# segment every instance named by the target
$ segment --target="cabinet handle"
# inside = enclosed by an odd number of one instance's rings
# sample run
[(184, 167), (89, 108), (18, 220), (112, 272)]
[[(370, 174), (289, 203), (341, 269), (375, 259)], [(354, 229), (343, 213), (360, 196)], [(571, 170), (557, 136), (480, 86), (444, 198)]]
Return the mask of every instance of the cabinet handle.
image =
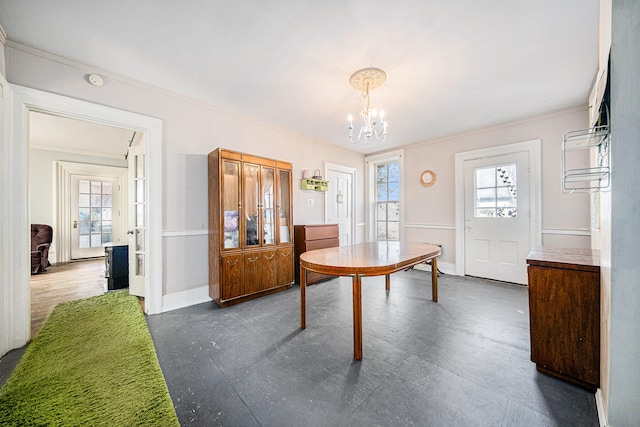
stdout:
[(282, 255), (284, 257), (289, 256), (290, 254), (290, 252), (283, 252)]
[(232, 261), (231, 260), (227, 260), (227, 264), (230, 265), (235, 265), (238, 261), (238, 259), (236, 259)]
[(258, 258), (258, 256), (254, 257), (256, 258), (248, 258), (249, 263), (250, 262), (253, 262), (257, 260)]
[(273, 254), (269, 256), (265, 256), (266, 259), (269, 260), (274, 259), (272, 258), (276, 255), (274, 254)]

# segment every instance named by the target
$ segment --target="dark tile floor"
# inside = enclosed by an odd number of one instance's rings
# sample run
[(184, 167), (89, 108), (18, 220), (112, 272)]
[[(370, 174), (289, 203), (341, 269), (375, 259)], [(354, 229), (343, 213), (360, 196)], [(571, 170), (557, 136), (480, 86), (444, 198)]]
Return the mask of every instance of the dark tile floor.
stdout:
[[(530, 359), (527, 291), (525, 287), (471, 278), (440, 275), (440, 303), (431, 302), (430, 274), (416, 269), (392, 275), (392, 288), (388, 294), (384, 288), (384, 277), (363, 278), (363, 296), (364, 360), (359, 362), (353, 360), (351, 292), (350, 278), (341, 278), (309, 287), (307, 294), (307, 329), (299, 330), (299, 287), (224, 309), (208, 303), (147, 317), (158, 355), (181, 425), (186, 426), (485, 426), (599, 426), (594, 394), (579, 387), (537, 372)], [(0, 357), (0, 385), (4, 383), (24, 352), (23, 347)]]
[(148, 317), (148, 323), (178, 416), (183, 426), (498, 426), (599, 426), (594, 394), (579, 387), (537, 372), (530, 360), (527, 287), (441, 274), (438, 304), (431, 301), (430, 272), (412, 270), (392, 275), (391, 292), (385, 292), (384, 277), (363, 278), (363, 361), (353, 361), (351, 290), (350, 278), (341, 278), (309, 287), (307, 293), (307, 329), (299, 329), (299, 287), (224, 309), (208, 303)]

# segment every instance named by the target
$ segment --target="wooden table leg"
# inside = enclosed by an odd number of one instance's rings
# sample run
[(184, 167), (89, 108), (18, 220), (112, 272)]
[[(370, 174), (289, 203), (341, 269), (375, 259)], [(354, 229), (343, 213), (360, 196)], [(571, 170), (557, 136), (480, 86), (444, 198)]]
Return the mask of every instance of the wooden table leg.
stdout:
[(306, 329), (306, 271), (302, 266), (300, 269), (300, 325), (301, 329)]
[(438, 302), (438, 276), (437, 271), (438, 273), (437, 264), (437, 257), (435, 257), (431, 260), (432, 278), (432, 301), (434, 302)]
[(362, 360), (362, 311), (361, 288), (361, 279), (360, 275), (356, 274), (353, 277), (353, 311), (354, 333), (354, 359), (358, 360)]
[(386, 290), (390, 290), (390, 274), (388, 274), (385, 276), (386, 282)]

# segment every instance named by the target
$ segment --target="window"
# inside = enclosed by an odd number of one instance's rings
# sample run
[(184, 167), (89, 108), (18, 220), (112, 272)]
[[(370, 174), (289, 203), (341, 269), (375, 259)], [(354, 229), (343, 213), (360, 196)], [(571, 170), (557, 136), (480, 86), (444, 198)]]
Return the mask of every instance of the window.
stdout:
[(107, 181), (99, 181), (79, 180), (78, 215), (79, 241), (79, 249), (94, 247), (98, 247), (104, 244), (112, 242), (112, 183)]
[(375, 220), (375, 226), (376, 240), (392, 240), (397, 241), (400, 237), (400, 166), (398, 162), (389, 162), (375, 165), (376, 183)]
[(516, 167), (515, 163), (506, 165), (475, 169), (475, 217), (517, 217), (517, 190)]

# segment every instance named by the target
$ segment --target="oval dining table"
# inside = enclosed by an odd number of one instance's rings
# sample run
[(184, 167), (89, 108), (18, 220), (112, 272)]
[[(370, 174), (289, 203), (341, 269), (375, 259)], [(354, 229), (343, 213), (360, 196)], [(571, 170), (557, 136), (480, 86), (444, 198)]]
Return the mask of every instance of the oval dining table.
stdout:
[(436, 303), (438, 299), (437, 280), (437, 258), (441, 253), (440, 247), (435, 245), (415, 242), (389, 241), (383, 241), (313, 250), (300, 254), (300, 263), (301, 328), (306, 329), (306, 271), (312, 271), (318, 273), (339, 276), (352, 276), (353, 311), (354, 359), (362, 360), (363, 351), (362, 342), (362, 312), (361, 277), (386, 275), (386, 289), (390, 291), (390, 274), (423, 263), (430, 261), (432, 274), (432, 301)]

